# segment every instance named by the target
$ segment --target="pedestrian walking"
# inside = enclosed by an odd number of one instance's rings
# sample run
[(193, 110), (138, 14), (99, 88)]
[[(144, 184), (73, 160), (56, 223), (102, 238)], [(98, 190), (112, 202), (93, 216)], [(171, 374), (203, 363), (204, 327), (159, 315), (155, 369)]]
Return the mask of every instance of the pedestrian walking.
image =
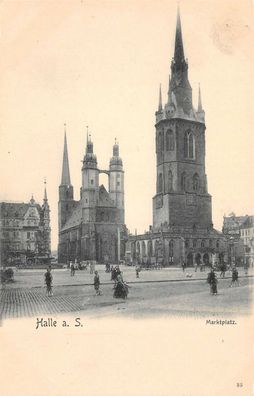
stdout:
[(45, 279), (46, 287), (46, 294), (47, 296), (51, 296), (53, 295), (52, 288), (52, 284), (53, 278), (51, 272), (51, 268), (49, 267), (44, 275)]
[(220, 273), (220, 277), (223, 277), (224, 279), (227, 268), (227, 266), (225, 262), (222, 262), (221, 266), (220, 267), (221, 272)]
[(182, 267), (183, 273), (185, 270), (186, 265), (184, 259), (182, 262)]
[(99, 275), (97, 270), (95, 271), (94, 282), (94, 288), (97, 296), (100, 295), (102, 295), (102, 293), (100, 289), (100, 280)]
[(214, 270), (213, 267), (209, 273), (208, 272), (207, 282), (210, 286), (210, 293), (213, 295), (217, 295), (217, 283), (218, 281)]
[(231, 288), (234, 285), (240, 286), (239, 285), (238, 272), (235, 266), (233, 266), (232, 271), (232, 278), (230, 286)]
[(245, 275), (248, 275), (249, 263), (246, 259), (244, 266)]
[(135, 268), (136, 272), (136, 278), (139, 278), (139, 274), (141, 270), (141, 267), (138, 265), (137, 264)]
[(70, 275), (73, 276), (75, 275), (75, 268), (73, 262), (71, 262), (70, 265)]

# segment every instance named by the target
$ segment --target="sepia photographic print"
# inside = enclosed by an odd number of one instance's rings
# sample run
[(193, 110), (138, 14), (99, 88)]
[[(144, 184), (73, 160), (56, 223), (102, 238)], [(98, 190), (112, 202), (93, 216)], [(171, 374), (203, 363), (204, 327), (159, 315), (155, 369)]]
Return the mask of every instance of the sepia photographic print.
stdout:
[(253, 353), (254, 197), (253, 168), (253, 101), (254, 97), (253, 4), (252, 0), (168, 0), (112, 1), (23, 0), (0, 2), (1, 83), (0, 256), (1, 283), (0, 287), (1, 393), (5, 396), (15, 396), (21, 392), (29, 396), (169, 396), (254, 395)]

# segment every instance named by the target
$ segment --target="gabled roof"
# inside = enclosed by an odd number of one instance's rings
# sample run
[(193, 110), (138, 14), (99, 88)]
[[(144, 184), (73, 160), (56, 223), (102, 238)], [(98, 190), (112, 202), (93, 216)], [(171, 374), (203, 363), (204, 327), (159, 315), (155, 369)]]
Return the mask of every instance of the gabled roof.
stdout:
[(81, 224), (82, 216), (82, 201), (79, 201), (77, 205), (73, 211), (71, 215), (67, 221), (61, 229), (61, 231), (64, 231), (69, 229), (70, 228), (78, 226)]
[(246, 220), (244, 222), (241, 227), (242, 229), (247, 228), (253, 227), (254, 225), (254, 216), (248, 216)]
[(98, 206), (101, 207), (115, 207), (115, 205), (112, 199), (111, 199), (109, 194), (105, 188), (104, 185), (101, 185), (99, 188), (99, 199)]
[(0, 202), (0, 217), (3, 218), (23, 218), (30, 207), (36, 207), (40, 214), (41, 208), (39, 204), (32, 205), (29, 203), (14, 203), (4, 202)]

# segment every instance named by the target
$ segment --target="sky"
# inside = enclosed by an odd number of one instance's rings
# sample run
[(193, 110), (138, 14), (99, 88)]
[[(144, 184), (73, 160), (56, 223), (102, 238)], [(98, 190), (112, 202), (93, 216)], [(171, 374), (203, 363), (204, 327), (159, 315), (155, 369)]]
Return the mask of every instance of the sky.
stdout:
[[(125, 172), (125, 200), (126, 224), (130, 231), (144, 232), (152, 222), (152, 197), (155, 193), (156, 164), (155, 159), (155, 114), (158, 104), (159, 85), (162, 84), (163, 103), (166, 99), (171, 60), (173, 53), (177, 2), (172, 0), (106, 1), (40, 1), (2, 1), (0, 7), (0, 47), (1, 51), (0, 74), (0, 159), (0, 201), (28, 202), (33, 194), (36, 201), (42, 204), (45, 176), (47, 181), (47, 192), (51, 210), (52, 248), (57, 248), (57, 217), (58, 187), (60, 183), (63, 151), (64, 127), (66, 122), (71, 180), (74, 187), (74, 198), (78, 201), (81, 182), (81, 161), (85, 153), (86, 129), (88, 124), (100, 168), (107, 169), (115, 137), (118, 139)], [(253, 3), (249, 0), (181, 0), (180, 7), (185, 54), (189, 64), (189, 78), (193, 91), (193, 104), (197, 106), (198, 84), (201, 85), (202, 101), (206, 116), (206, 171), (208, 179), (208, 190), (212, 197), (213, 224), (217, 229), (221, 229), (224, 215), (233, 212), (238, 215), (254, 214), (253, 151), (254, 146), (253, 115), (254, 92)], [(107, 176), (103, 175), (100, 180), (107, 188)]]

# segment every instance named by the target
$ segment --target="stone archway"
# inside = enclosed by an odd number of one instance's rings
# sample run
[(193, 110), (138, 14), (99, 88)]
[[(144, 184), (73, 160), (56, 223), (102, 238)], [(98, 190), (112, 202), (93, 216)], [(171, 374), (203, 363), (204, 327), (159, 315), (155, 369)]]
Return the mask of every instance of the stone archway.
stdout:
[(195, 263), (198, 265), (202, 264), (201, 263), (201, 254), (199, 253), (197, 253), (195, 257)]
[(205, 265), (209, 265), (209, 254), (207, 253), (206, 252), (203, 256), (203, 262)]
[(147, 253), (148, 257), (152, 257), (153, 253), (153, 249), (152, 242), (151, 240), (148, 240), (147, 247)]
[(143, 259), (146, 255), (146, 246), (145, 241), (142, 241), (142, 257)]

